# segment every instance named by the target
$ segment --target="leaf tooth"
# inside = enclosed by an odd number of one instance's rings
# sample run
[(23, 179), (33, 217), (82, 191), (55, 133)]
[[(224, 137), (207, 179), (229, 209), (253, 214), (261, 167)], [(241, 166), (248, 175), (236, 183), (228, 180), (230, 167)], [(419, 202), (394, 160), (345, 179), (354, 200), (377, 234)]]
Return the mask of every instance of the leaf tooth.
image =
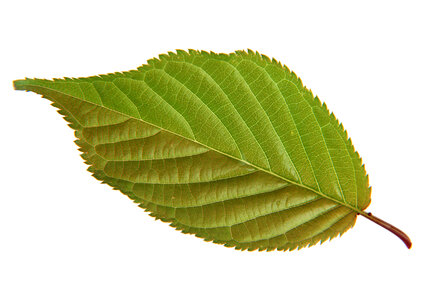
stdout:
[(270, 58), (267, 56), (263, 54), (262, 53), (261, 57), (265, 62), (270, 64), (271, 62)]
[(273, 57), (271, 63), (282, 68), (284, 68), (284, 67), (280, 61), (274, 58)]
[(277, 66), (283, 69), (286, 67), (283, 65), (282, 64), (280, 61), (277, 61)]
[(86, 163), (91, 166), (91, 165), (88, 158), (87, 153), (84, 153), (88, 151), (87, 150), (85, 146), (86, 145), (81, 145), (81, 143), (78, 143), (79, 141), (80, 140), (76, 140), (74, 141), (77, 146), (79, 146), (77, 150), (81, 152), (83, 152), (83, 153), (79, 155), (83, 158), (84, 162), (85, 163)]
[(329, 116), (331, 113), (328, 108), (326, 103), (325, 102), (321, 102), (319, 98), (316, 96), (315, 98), (321, 106), (325, 113), (327, 113)]
[(109, 75), (105, 74), (101, 74), (97, 76), (104, 80), (107, 80), (111, 77)]
[(345, 132), (346, 137), (348, 138), (348, 134), (346, 130), (341, 122), (339, 122), (339, 127), (342, 132)]
[(240, 249), (236, 249), (235, 246), (235, 245), (228, 243), (223, 243), (220, 245), (222, 245), (228, 248), (235, 248), (233, 249), (238, 250)]
[(159, 60), (157, 58), (153, 58), (148, 60), (147, 61), (147, 62), (149, 65), (154, 67), (157, 62), (158, 64)]
[(310, 95), (313, 100), (315, 97), (313, 99), (313, 95), (310, 89), (309, 89), (304, 86), (302, 81), (300, 77), (297, 77), (297, 80), (301, 87), (302, 86), (303, 86), (307, 94), (311, 94)]
[[(154, 57), (148, 60), (147, 61), (148, 65), (155, 67), (160, 64), (169, 60), (170, 56), (167, 54), (159, 54), (158, 57)], [(180, 51), (184, 51), (182, 50), (177, 50), (177, 52)]]
[(227, 58), (230, 57), (227, 53), (219, 53), (218, 56), (221, 57)]
[[(78, 147), (77, 150), (81, 152), (84, 152), (86, 151), (81, 147)], [(85, 163), (89, 164), (85, 158), (86, 157), (82, 157), (82, 155), (84, 155), (84, 153), (82, 153), (81, 156), (83, 159), (84, 159), (84, 163)]]
[(178, 55), (176, 53), (172, 51), (168, 51), (167, 54), (168, 56), (172, 58)]
[(294, 250), (300, 250), (301, 248), (299, 246), (295, 245), (294, 246), (290, 246), (287, 250), (291, 251), (290, 252)]
[(323, 108), (325, 112), (329, 112), (328, 107), (327, 109), (327, 104), (325, 102), (321, 102), (319, 98), (317, 96), (314, 98), (317, 98), (317, 101), (321, 103), (321, 107)]
[[(290, 70), (289, 69), (289, 74), (291, 77), (292, 81), (297, 81), (297, 83), (299, 82), (301, 87), (304, 87), (301, 80), (300, 79), (294, 71)], [(309, 92), (313, 96), (310, 90), (309, 89), (305, 89), (305, 92)]]
[(229, 57), (233, 57), (235, 58), (241, 56), (243, 57), (249, 55), (244, 51), (246, 50), (237, 50), (232, 53), (229, 53)]
[(354, 152), (355, 152), (354, 146), (353, 146), (351, 138), (348, 137), (348, 132), (344, 130), (340, 133), (342, 134), (344, 139), (345, 139), (348, 146), (351, 147)]
[[(298, 77), (294, 71), (290, 70), (289, 69), (289, 73), (291, 77), (291, 78), (293, 81), (298, 80)], [(308, 89), (307, 91), (309, 91)]]
[(122, 72), (122, 74), (127, 75), (134, 75), (140, 73), (136, 70), (130, 70), (128, 71)]
[(147, 72), (149, 70), (153, 69), (153, 66), (149, 64), (148, 65), (148, 61), (147, 64), (143, 64), (137, 68), (138, 71), (143, 72)]
[(205, 50), (201, 50), (199, 54), (202, 55), (206, 56), (210, 56), (210, 53), (209, 52)]
[(305, 243), (300, 245), (296, 248), (295, 248), (292, 250), (290, 248), (290, 251), (296, 250), (299, 250), (311, 247), (315, 245), (318, 241), (312, 244), (313, 243)]
[(364, 164), (361, 157), (359, 156), (357, 152), (354, 153), (356, 157), (357, 160), (358, 158), (359, 163), (362, 168), (365, 168)]
[(169, 58), (168, 54), (161, 54), (157, 57), (159, 57), (159, 60), (165, 61), (166, 60)]
[(327, 236), (323, 238), (319, 241), (313, 242), (315, 243), (311, 243), (307, 246), (310, 247), (317, 244), (318, 242), (321, 245), (327, 241), (331, 241), (332, 239), (337, 237), (339, 235), (336, 235), (332, 236)]
[(188, 49), (189, 56), (190, 55), (196, 56), (200, 54), (200, 52), (198, 50), (192, 49), (190, 49), (192, 48)]
[(346, 233), (347, 231), (353, 227), (354, 227), (354, 226), (356, 222), (356, 217), (354, 221), (354, 222), (348, 226), (343, 229), (339, 234), (331, 236), (330, 239), (330, 240), (334, 238), (340, 237)]
[[(369, 177), (367, 173), (366, 178), (366, 182), (368, 186), (369, 184)], [(365, 165), (364, 164), (362, 165), (363, 169), (365, 169)], [(369, 186), (369, 189), (371, 189), (371, 186)]]
[(289, 68), (285, 65), (283, 65), (283, 67), (286, 71), (290, 73), (291, 72)]
[(189, 55), (185, 50), (180, 49), (176, 49), (176, 52), (178, 55), (185, 56), (185, 57)]

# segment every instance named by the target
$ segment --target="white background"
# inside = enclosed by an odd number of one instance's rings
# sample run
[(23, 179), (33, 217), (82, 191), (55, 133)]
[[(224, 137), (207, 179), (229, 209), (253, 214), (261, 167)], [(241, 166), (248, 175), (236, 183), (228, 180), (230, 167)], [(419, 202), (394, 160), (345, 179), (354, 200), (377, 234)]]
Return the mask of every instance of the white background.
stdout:
[[(6, 1), (1, 4), (0, 127), (0, 299), (79, 299), (395, 299), (422, 299), (423, 236), (422, 157), (423, 7), (420, 1), (327, 1), (133, 1), (85, 1)], [(323, 100), (343, 123), (365, 163), (373, 190), (370, 211), (407, 232), (415, 244), (410, 251), (392, 234), (359, 216), (356, 226), (342, 237), (301, 251), (285, 252), (240, 252), (181, 234), (160, 221), (155, 221), (123, 195), (91, 177), (77, 151), (72, 131), (47, 100), (35, 94), (13, 91), (12, 80), (27, 77), (47, 78), (84, 76), (133, 69), (159, 54), (172, 50), (189, 48), (226, 52), (250, 48), (279, 60), (297, 73), (308, 87)]]

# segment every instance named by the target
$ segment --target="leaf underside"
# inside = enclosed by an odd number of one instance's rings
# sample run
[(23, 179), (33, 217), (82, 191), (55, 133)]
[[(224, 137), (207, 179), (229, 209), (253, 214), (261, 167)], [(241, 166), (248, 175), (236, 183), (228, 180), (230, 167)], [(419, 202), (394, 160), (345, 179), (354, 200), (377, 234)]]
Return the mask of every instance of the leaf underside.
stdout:
[(288, 68), (258, 53), (239, 51), (229, 54), (218, 54), (191, 50), (161, 55), (134, 71), (82, 78), (70, 78), (49, 80), (29, 79), (15, 81), (15, 88), (36, 92), (53, 102), (75, 133), (82, 155), (94, 177), (127, 195), (153, 216), (186, 233), (190, 233), (209, 241), (244, 250), (290, 250), (316, 244), (340, 235), (353, 226), (357, 215), (370, 204), (370, 190), (367, 176), (360, 158), (342, 126), (337, 120)]

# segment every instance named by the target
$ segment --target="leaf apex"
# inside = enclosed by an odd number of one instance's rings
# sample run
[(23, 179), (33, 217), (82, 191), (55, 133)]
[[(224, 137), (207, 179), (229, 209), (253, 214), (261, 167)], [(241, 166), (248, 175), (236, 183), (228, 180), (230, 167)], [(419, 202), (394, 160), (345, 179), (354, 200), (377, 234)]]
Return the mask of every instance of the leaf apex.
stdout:
[(16, 90), (21, 90), (28, 91), (27, 86), (30, 81), (35, 80), (25, 77), (25, 79), (14, 80), (13, 83), (13, 88)]

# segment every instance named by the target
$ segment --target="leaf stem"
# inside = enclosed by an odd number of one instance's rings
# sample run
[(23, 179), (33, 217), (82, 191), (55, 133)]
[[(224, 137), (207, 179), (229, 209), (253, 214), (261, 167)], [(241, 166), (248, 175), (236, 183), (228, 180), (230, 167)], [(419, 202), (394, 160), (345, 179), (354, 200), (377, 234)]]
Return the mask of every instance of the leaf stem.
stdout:
[(401, 239), (407, 247), (409, 250), (412, 246), (412, 243), (409, 237), (402, 231), (396, 227), (373, 215), (369, 212), (362, 212), (361, 215), (377, 224), (386, 229), (397, 236), (397, 237)]

